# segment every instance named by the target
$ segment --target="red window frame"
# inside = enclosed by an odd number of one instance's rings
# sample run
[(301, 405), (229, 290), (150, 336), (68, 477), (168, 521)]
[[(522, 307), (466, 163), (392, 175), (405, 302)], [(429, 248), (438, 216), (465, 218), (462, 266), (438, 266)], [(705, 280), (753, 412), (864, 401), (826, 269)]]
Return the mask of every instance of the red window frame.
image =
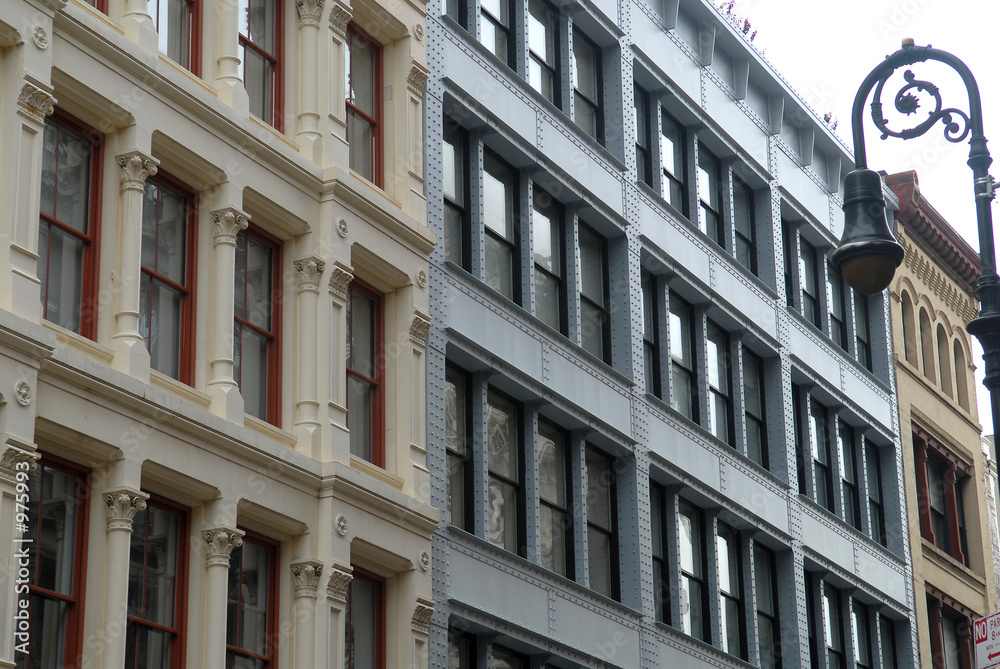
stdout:
[[(197, 193), (178, 180), (161, 171), (147, 180), (147, 188), (150, 181), (160, 183), (187, 199), (187, 227), (185, 239), (185, 284), (181, 285), (152, 269), (141, 264), (141, 274), (149, 275), (152, 281), (158, 281), (180, 292), (181, 300), (178, 363), (178, 380), (189, 385), (193, 384), (194, 379), (195, 341), (195, 310), (197, 254), (197, 228), (198, 208)], [(146, 347), (150, 349), (150, 342), (147, 336)], [(143, 212), (144, 219), (147, 212)], [(150, 306), (152, 302), (150, 294)]]
[[(385, 384), (384, 373), (385, 362), (384, 349), (384, 295), (362, 281), (355, 278), (349, 286), (348, 301), (353, 300), (355, 291), (374, 302), (373, 330), (374, 346), (374, 376), (369, 376), (351, 367), (352, 355), (346, 356), (346, 373), (349, 380), (352, 376), (369, 385), (372, 393), (370, 422), (371, 436), (371, 463), (379, 467), (385, 467), (384, 416), (384, 388)], [(353, 341), (353, 320), (348, 320), (347, 338), (349, 347)], [(348, 400), (348, 428), (350, 431), (351, 417), (351, 410)]]
[[(67, 603), (66, 613), (63, 664), (68, 667), (75, 666), (82, 650), (87, 543), (89, 519), (87, 500), (90, 487), (90, 471), (73, 463), (44, 453), (36, 467), (55, 469), (78, 479), (77, 495), (74, 501), (76, 508), (76, 521), (72, 570), (73, 578), (72, 594), (67, 596), (35, 585), (38, 579), (37, 571), (41, 561), (37, 559), (32, 560), (32, 578), (29, 588), (29, 597), (42, 597)], [(44, 514), (42, 496), (28, 501), (36, 507), (39, 520)], [(21, 655), (19, 666), (30, 666), (28, 655)], [(31, 553), (35, 553), (39, 545), (38, 536), (30, 537), (33, 541)], [(31, 629), (38, 633), (38, 627), (32, 624)]]
[[(184, 62), (177, 61), (183, 67), (198, 77), (201, 73), (201, 49), (202, 39), (201, 0), (185, 0), (186, 7), (185, 18), (187, 33), (187, 38), (184, 50)], [(157, 0), (157, 7), (150, 8), (149, 11), (159, 32), (157, 11), (158, 3), (171, 1), (169, 0)], [(106, 3), (108, 0), (98, 0)]]
[[(268, 118), (262, 119), (280, 132), (284, 131), (283, 114), (284, 106), (284, 69), (283, 65), (284, 43), (283, 0), (269, 0), (273, 2), (274, 14), (271, 18), (274, 28), (275, 36), (274, 53), (268, 52), (240, 31), (238, 41), (239, 46), (251, 49), (271, 64), (271, 97)], [(239, 0), (239, 9), (249, 8), (249, 0)]]
[[(165, 632), (172, 635), (169, 645), (170, 652), (169, 669), (181, 669), (184, 665), (186, 650), (188, 568), (190, 513), (188, 508), (156, 495), (150, 495), (144, 514), (148, 514), (151, 509), (156, 508), (178, 516), (177, 569), (174, 596), (174, 627), (170, 628), (130, 614), (126, 617), (128, 623), (135, 623), (137, 628), (145, 628)], [(146, 584), (145, 571), (147, 562), (144, 558), (142, 583)], [(133, 523), (132, 536), (136, 535), (137, 529)], [(129, 667), (128, 659), (126, 655), (126, 667)], [(135, 634), (139, 633), (141, 629), (135, 629)], [(145, 597), (145, 584), (143, 594)]]
[[(101, 200), (103, 152), (103, 134), (57, 108), (46, 122), (56, 124), (57, 131), (60, 126), (64, 126), (91, 142), (91, 151), (89, 173), (88, 234), (84, 235), (54, 218), (39, 211), (40, 222), (44, 222), (84, 242), (83, 264), (81, 282), (80, 334), (92, 340), (96, 339), (97, 332), (99, 279), (98, 274), (100, 243)], [(44, 319), (47, 315), (48, 302), (47, 294), (42, 294), (41, 299)], [(50, 250), (38, 248), (38, 253), (48, 258)], [(43, 289), (47, 291), (49, 284), (47, 278), (38, 277), (43, 280)], [(58, 186), (55, 190), (56, 204), (58, 201)], [(56, 177), (58, 184), (58, 164), (57, 160)]]
[(375, 627), (376, 663), (372, 669), (386, 669), (386, 641), (387, 637), (386, 624), (386, 580), (378, 575), (353, 565), (353, 576), (345, 610), (345, 669), (369, 669), (355, 667), (352, 658), (353, 623), (350, 609), (354, 584), (360, 580), (375, 586), (375, 611), (376, 623)]
[[(947, 452), (924, 433), (915, 432), (912, 433), (913, 439), (918, 512), (922, 537), (962, 564), (969, 566), (969, 555), (965, 552), (962, 531), (965, 526), (961, 501), (961, 481), (969, 476), (970, 472), (957, 465), (953, 458), (948, 456)], [(944, 487), (942, 494), (945, 505), (945, 520), (948, 534), (948, 538), (940, 538), (935, 535), (933, 527), (929, 478), (927, 468), (929, 462), (935, 467), (941, 470)]]
[[(267, 597), (265, 633), (266, 654), (260, 655), (229, 644), (227, 639), (226, 652), (226, 669), (234, 666), (229, 660), (236, 655), (261, 662), (261, 669), (270, 669), (277, 666), (277, 655), (280, 644), (278, 625), (278, 566), (280, 554), (280, 544), (264, 536), (240, 527), (245, 533), (243, 539), (243, 545), (252, 544), (259, 546), (268, 552), (269, 562), (267, 577)], [(235, 567), (235, 562), (231, 555), (230, 562), (230, 571)], [(233, 553), (244, 550), (238, 547)], [(237, 602), (237, 612), (242, 610)], [(242, 574), (242, 563), (240, 566)]]
[[(281, 240), (251, 224), (247, 229), (238, 233), (248, 238), (252, 238), (270, 248), (272, 254), (272, 284), (269, 298), (271, 329), (267, 331), (234, 312), (234, 326), (245, 327), (268, 338), (267, 357), (267, 376), (265, 388), (266, 400), (266, 412), (265, 421), (280, 428), (281, 390), (281, 362), (282, 320), (281, 316), (282, 296), (282, 247)], [(237, 383), (242, 381), (242, 369), (238, 366), (233, 369)], [(246, 290), (245, 280), (242, 290)], [(236, 286), (237, 291), (241, 288)]]
[[(359, 40), (373, 51), (375, 61), (373, 67), (374, 79), (372, 83), (373, 93), (374, 117), (352, 103), (349, 98), (345, 97), (345, 109), (348, 116), (353, 113), (369, 124), (372, 128), (372, 163), (371, 167), (372, 181), (378, 187), (383, 187), (383, 166), (382, 162), (383, 144), (383, 104), (381, 92), (383, 87), (383, 46), (379, 43), (354, 22), (349, 22), (347, 28), (347, 50), (351, 49), (355, 40)], [(345, 119), (349, 130), (350, 124), (349, 120)], [(348, 144), (351, 141), (348, 130)], [(350, 82), (346, 82), (346, 86), (350, 86)]]

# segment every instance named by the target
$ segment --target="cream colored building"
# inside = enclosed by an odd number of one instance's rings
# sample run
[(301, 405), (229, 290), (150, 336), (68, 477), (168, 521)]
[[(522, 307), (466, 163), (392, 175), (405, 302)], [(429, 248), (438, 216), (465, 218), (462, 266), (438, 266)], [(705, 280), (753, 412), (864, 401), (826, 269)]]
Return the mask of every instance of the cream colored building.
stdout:
[(0, 519), (0, 667), (35, 666), (206, 668), (425, 667), (431, 598), (430, 538), (439, 514), (429, 503), (425, 434), (424, 354), (429, 323), (427, 268), (434, 237), (426, 225), (422, 145), (423, 90), (427, 75), (422, 2), (318, 0), (0, 0), (0, 430), (3, 434)]
[(914, 171), (889, 176), (886, 181), (899, 200), (895, 231), (907, 254), (891, 288), (903, 459), (920, 649), (921, 666), (936, 669), (972, 669), (975, 665), (969, 621), (997, 611), (996, 574), (991, 536), (987, 466), (981, 444), (971, 350), (967, 324), (977, 313), (975, 282), (979, 272), (978, 255), (922, 196)]

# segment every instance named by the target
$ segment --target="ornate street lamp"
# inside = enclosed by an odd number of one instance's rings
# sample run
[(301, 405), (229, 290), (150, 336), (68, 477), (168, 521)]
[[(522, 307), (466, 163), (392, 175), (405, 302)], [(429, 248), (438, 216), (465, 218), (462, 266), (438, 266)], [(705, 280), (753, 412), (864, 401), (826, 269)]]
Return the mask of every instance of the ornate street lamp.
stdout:
[[(979, 340), (984, 350), (985, 373), (984, 384), (990, 392), (994, 430), (1000, 428), (1000, 281), (997, 276), (991, 206), (996, 184), (987, 172), (992, 160), (986, 147), (979, 89), (968, 67), (952, 54), (934, 48), (914, 46), (913, 39), (906, 39), (898, 51), (890, 55), (867, 76), (855, 97), (851, 116), (856, 168), (845, 177), (845, 227), (841, 244), (832, 256), (850, 286), (865, 294), (877, 293), (887, 287), (904, 255), (902, 247), (896, 242), (886, 219), (881, 179), (877, 173), (867, 168), (862, 119), (862, 108), (873, 88), (875, 92), (871, 105), (871, 116), (883, 139), (891, 136), (906, 140), (921, 136), (939, 121), (944, 125), (944, 138), (956, 144), (969, 136), (970, 152), (968, 163), (973, 171), (981, 266), (981, 273), (977, 286), (981, 307), (979, 316), (970, 323), (967, 330)], [(904, 72), (905, 85), (896, 93), (893, 103), (896, 110), (905, 115), (914, 114), (919, 106), (917, 92), (933, 97), (934, 107), (923, 121), (911, 128), (897, 131), (890, 128), (883, 116), (881, 99), (884, 86), (896, 69), (926, 61), (936, 61), (948, 65), (960, 75), (968, 91), (969, 113), (953, 108), (944, 108), (938, 88), (932, 83), (916, 79), (911, 69)]]

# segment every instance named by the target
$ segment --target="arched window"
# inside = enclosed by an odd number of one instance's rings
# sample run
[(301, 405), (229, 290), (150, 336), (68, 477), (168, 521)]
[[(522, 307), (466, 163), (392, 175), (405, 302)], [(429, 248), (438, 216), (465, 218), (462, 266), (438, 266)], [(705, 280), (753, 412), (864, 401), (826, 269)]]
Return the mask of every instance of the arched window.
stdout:
[(937, 330), (937, 340), (938, 358), (942, 390), (949, 396), (953, 396), (951, 369), (951, 353), (949, 350), (949, 338), (943, 325), (939, 324)]
[(932, 332), (929, 318), (925, 309), (921, 309), (919, 314), (920, 334), (923, 372), (925, 376), (933, 382), (936, 381), (935, 367), (933, 350), (934, 348)]
[(959, 341), (956, 339), (953, 346), (954, 350), (954, 361), (956, 381), (956, 392), (957, 400), (960, 406), (967, 411), (970, 409), (969, 400), (969, 392), (967, 376), (967, 365), (964, 351)]
[(917, 345), (914, 316), (913, 304), (908, 293), (904, 291), (902, 294), (901, 305), (903, 332), (903, 343), (905, 360), (914, 366), (918, 366), (917, 351)]

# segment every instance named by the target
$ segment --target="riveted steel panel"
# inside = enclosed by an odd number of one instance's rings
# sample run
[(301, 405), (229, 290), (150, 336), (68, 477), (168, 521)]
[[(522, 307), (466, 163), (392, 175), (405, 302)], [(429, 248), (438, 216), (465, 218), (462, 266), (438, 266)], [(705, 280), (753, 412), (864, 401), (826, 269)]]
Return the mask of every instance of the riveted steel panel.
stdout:
[(553, 611), (554, 639), (589, 655), (600, 658), (616, 666), (629, 667), (640, 667), (640, 646), (639, 631), (636, 627), (627, 625), (607, 616), (591, 607), (587, 607), (554, 593), (552, 605)]
[(719, 458), (708, 450), (696, 444), (689, 438), (652, 414), (649, 419), (650, 427), (649, 431), (650, 437), (649, 450), (658, 455), (689, 475), (718, 492), (721, 488)]
[(850, 573), (854, 571), (854, 544), (847, 536), (833, 529), (830, 524), (821, 521), (809, 512), (804, 512), (802, 516), (802, 535), (803, 543), (825, 560)]
[(548, 613), (548, 595), (546, 590), (504, 570), (497, 569), (464, 552), (452, 551), (449, 558), (448, 598), (489, 614), (509, 623), (539, 634), (548, 635), (549, 630)]
[(763, 484), (760, 477), (754, 477), (729, 462), (722, 462), (725, 495), (738, 504), (782, 532), (789, 533), (788, 512), (788, 502), (783, 494)]
[(761, 165), (765, 167), (768, 163), (768, 144), (767, 137), (764, 132), (731, 97), (712, 80), (707, 78), (704, 84), (704, 95), (706, 102), (706, 111), (711, 114), (713, 119), (730, 137), (737, 138), (742, 149)]
[(635, 49), (642, 52), (653, 62), (658, 64), (670, 77), (672, 84), (694, 99), (700, 99), (700, 68), (676, 43), (657, 26), (647, 21), (637, 21), (633, 26), (632, 38)]
[(776, 340), (778, 335), (776, 309), (773, 299), (766, 298), (762, 291), (749, 284), (737, 274), (735, 268), (730, 265), (717, 262), (714, 266), (714, 287), (720, 298), (741, 311), (743, 315), (765, 333)]
[(781, 185), (798, 203), (805, 207), (824, 229), (831, 230), (830, 211), (830, 197), (803, 169), (798, 167), (784, 151), (779, 149), (775, 152), (778, 172), (781, 176)]
[(621, 174), (616, 170), (612, 170), (604, 159), (586, 147), (578, 140), (573, 139), (565, 126), (561, 127), (554, 124), (546, 117), (541, 116), (538, 123), (539, 147), (553, 164), (557, 165), (592, 194), (616, 211), (622, 211), (624, 206)]
[(631, 405), (629, 395), (618, 390), (569, 359), (558, 353), (551, 352), (546, 355), (549, 369), (548, 384), (554, 391), (567, 398), (574, 404), (605, 421), (623, 434), (631, 434)]
[(540, 342), (512, 324), (509, 320), (491, 310), (488, 306), (478, 301), (463, 291), (457, 290), (452, 293), (455, 299), (451, 309), (451, 320), (450, 327), (481, 347), (525, 373), (539, 380), (543, 378), (542, 365), (542, 346)]

